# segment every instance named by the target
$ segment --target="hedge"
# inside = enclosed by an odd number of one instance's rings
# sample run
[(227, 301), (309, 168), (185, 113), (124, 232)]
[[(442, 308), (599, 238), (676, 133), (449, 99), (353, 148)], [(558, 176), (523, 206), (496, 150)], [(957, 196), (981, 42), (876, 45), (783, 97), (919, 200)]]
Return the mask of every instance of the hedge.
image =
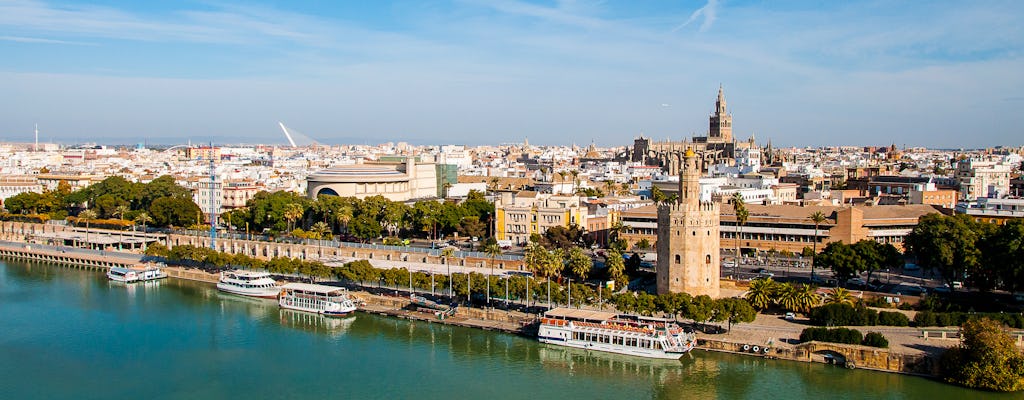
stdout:
[(804, 329), (801, 333), (800, 338), (800, 342), (816, 341), (851, 344), (861, 344), (863, 339), (862, 334), (858, 330), (846, 328), (830, 328), (813, 327)]
[(904, 314), (899, 312), (893, 312), (883, 311), (879, 312), (877, 325), (886, 326), (897, 326), (904, 327), (909, 326), (910, 319)]
[(881, 333), (875, 332), (870, 332), (864, 336), (862, 343), (863, 345), (868, 346), (882, 348), (888, 348), (888, 340)]
[(977, 318), (989, 318), (997, 321), (1015, 329), (1024, 329), (1024, 315), (1017, 313), (968, 313), (958, 312), (938, 313), (930, 311), (921, 311), (916, 314), (914, 321), (915, 325), (923, 327), (928, 326), (962, 326), (967, 320)]
[(864, 336), (858, 330), (846, 328), (831, 328), (813, 327), (804, 329), (801, 333), (800, 338), (800, 342), (817, 341), (870, 346), (881, 348), (888, 348), (888, 341), (882, 334), (875, 332), (871, 332)]

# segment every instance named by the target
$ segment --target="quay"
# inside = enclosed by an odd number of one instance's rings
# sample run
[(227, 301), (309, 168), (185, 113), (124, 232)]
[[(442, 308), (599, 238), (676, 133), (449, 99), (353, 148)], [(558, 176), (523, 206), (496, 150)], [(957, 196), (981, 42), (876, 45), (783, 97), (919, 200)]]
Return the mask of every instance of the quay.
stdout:
[[(763, 343), (756, 353), (744, 347), (745, 343), (738, 343), (734, 340), (724, 340), (713, 335), (698, 334), (698, 349), (773, 359), (807, 362), (828, 363), (878, 371), (917, 375), (936, 375), (938, 366), (933, 357), (922, 354), (901, 354), (892, 350), (853, 345), (816, 342), (795, 344), (777, 343), (765, 351)], [(485, 309), (466, 307), (457, 307), (452, 314), (442, 317), (432, 312), (420, 311), (407, 296), (391, 296), (375, 294), (364, 290), (353, 290), (352, 294), (362, 302), (360, 311), (410, 320), (497, 331), (532, 337), (536, 335), (538, 316), (533, 314), (495, 309)], [(105, 271), (112, 267), (129, 267), (142, 262), (145, 256), (140, 254), (0, 240), (0, 258), (11, 258), (57, 264), (69, 267)], [(169, 266), (163, 269), (170, 277), (212, 284), (218, 281), (219, 275), (192, 268)]]

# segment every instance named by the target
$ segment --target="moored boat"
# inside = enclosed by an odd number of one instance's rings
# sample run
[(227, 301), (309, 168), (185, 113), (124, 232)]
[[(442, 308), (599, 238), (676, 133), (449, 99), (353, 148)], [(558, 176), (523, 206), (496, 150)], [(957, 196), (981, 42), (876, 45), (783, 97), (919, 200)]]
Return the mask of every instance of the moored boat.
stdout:
[(160, 263), (147, 263), (129, 267), (111, 267), (107, 272), (108, 279), (118, 282), (129, 283), (141, 281), (148, 281), (166, 278), (168, 275), (160, 269), (164, 265)]
[(217, 285), (217, 289), (229, 293), (246, 296), (272, 299), (276, 298), (280, 290), (275, 281), (271, 278), (269, 273), (261, 272), (238, 270), (222, 272)]
[(693, 349), (696, 343), (694, 332), (685, 330), (672, 321), (660, 319), (621, 316), (610, 312), (557, 308), (544, 313), (538, 333), (538, 337), (541, 342), (577, 348), (653, 358), (678, 359), (685, 353)]
[(345, 288), (315, 284), (299, 283), (286, 283), (281, 289), (279, 300), (280, 307), (287, 309), (316, 313), (331, 316), (342, 316), (350, 314), (356, 310), (356, 305), (349, 297)]

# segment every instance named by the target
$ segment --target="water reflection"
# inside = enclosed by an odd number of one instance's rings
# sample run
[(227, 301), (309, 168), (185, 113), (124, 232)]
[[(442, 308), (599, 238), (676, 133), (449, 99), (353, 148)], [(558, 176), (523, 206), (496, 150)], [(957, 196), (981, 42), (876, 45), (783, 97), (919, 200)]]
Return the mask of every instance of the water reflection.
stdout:
[(314, 333), (326, 334), (332, 337), (337, 337), (343, 334), (352, 326), (356, 319), (356, 316), (336, 317), (327, 317), (322, 315), (286, 309), (279, 309), (279, 323), (284, 326)]

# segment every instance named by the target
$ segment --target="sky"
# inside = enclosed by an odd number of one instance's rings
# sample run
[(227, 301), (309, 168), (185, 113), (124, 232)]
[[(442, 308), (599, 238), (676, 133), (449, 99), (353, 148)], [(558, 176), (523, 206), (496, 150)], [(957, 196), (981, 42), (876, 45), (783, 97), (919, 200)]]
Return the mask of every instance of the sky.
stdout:
[(405, 141), (415, 144), (493, 144), (519, 142), (547, 145), (629, 145), (636, 136), (676, 140), (705, 134), (719, 86), (723, 86), (737, 137), (780, 146), (883, 145), (967, 148), (1024, 145), (1024, 2), (1020, 1), (635, 1), (246, 1), (105, 1), (85, 2), (0, 0), (0, 141), (32, 141), (34, 124), (39, 124), (40, 140), (67, 143), (285, 143), (278, 121), (324, 144), (362, 144)]

